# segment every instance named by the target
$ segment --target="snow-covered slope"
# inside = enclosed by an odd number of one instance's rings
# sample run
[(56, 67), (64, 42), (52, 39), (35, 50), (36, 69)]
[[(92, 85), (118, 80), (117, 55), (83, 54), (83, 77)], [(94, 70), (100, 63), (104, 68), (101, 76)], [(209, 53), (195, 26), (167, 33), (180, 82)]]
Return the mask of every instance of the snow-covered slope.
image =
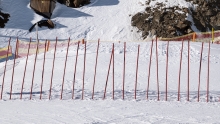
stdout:
[[(16, 60), (15, 75), (13, 85), (12, 100), (9, 101), (12, 75), (12, 66), (13, 60), (9, 60), (8, 62), (3, 95), (3, 100), (0, 101), (0, 123), (144, 123), (220, 123), (220, 117), (219, 90), (220, 50), (219, 45), (211, 44), (210, 69), (210, 102), (206, 104), (207, 74), (208, 43), (205, 43), (204, 48), (201, 77), (200, 102), (196, 102), (197, 98), (199, 66), (201, 43), (190, 43), (190, 102), (187, 102), (187, 61), (188, 57), (187, 48), (187, 42), (184, 42), (183, 63), (182, 67), (181, 88), (181, 101), (177, 102), (178, 77), (180, 56), (181, 42), (170, 43), (169, 55), (168, 82), (168, 102), (165, 101), (166, 67), (166, 58), (167, 52), (166, 48), (167, 42), (158, 42), (160, 98), (157, 102), (156, 68), (156, 58), (155, 45), (154, 43), (149, 93), (149, 100), (146, 100), (146, 94), (148, 75), (148, 70), (150, 55), (150, 48), (151, 42), (127, 42), (126, 55), (125, 94), (125, 100), (122, 100), (122, 81), (123, 57), (124, 53), (123, 42), (115, 42), (115, 100), (112, 100), (112, 69), (110, 73), (107, 91), (107, 98), (103, 100), (104, 87), (106, 82), (107, 71), (113, 42), (101, 42), (100, 44), (94, 100), (91, 99), (94, 74), (95, 61), (97, 42), (88, 42), (87, 48), (84, 95), (84, 100), (81, 100), (82, 94), (83, 65), (84, 53), (84, 45), (80, 45), (76, 77), (75, 92), (75, 99), (71, 100), (72, 94), (72, 83), (73, 79), (76, 53), (76, 46), (71, 46), (69, 51), (66, 74), (64, 82), (63, 100), (60, 99), (66, 51), (65, 47), (57, 50), (55, 64), (52, 89), (51, 100), (48, 100), (49, 90), (50, 85), (54, 50), (47, 52), (46, 57), (43, 91), (43, 99), (39, 101), (42, 75), (43, 54), (38, 55), (37, 60), (34, 80), (32, 100), (29, 101), (35, 55), (29, 57), (24, 87), (23, 99), (19, 101), (26, 58), (20, 58)], [(143, 10), (145, 8), (141, 4), (144, 0), (92, 0), (91, 4), (78, 9), (67, 8), (63, 5), (57, 4), (57, 8), (54, 12), (52, 20), (56, 23), (57, 27), (52, 30), (45, 28), (39, 29), (39, 39), (55, 39), (55, 37), (62, 39), (66, 39), (69, 37), (74, 40), (84, 38), (88, 40), (96, 40), (100, 37), (102, 41), (135, 41), (139, 40), (139, 35), (130, 25), (130, 19), (129, 15)], [(42, 17), (34, 13), (30, 8), (27, 0), (14, 1), (10, 0), (2, 0), (2, 7), (4, 11), (10, 13), (11, 17), (9, 22), (4, 29), (0, 29), (0, 46), (6, 46), (10, 36), (15, 41), (16, 36), (23, 40), (29, 40), (30, 37), (36, 38), (36, 32), (29, 33), (28, 30), (32, 24), (42, 19)], [(134, 101), (134, 94), (137, 48), (140, 43), (140, 53), (137, 86), (137, 99)], [(5, 63), (1, 61), (0, 65), (1, 79)], [(171, 4), (174, 1), (168, 0)]]
[[(182, 101), (177, 102), (178, 78), (180, 55), (181, 44), (177, 43), (170, 43), (169, 53), (168, 84), (168, 102), (165, 102), (166, 66), (166, 42), (159, 42), (158, 46), (159, 56), (159, 71), (160, 101), (157, 101), (156, 68), (156, 57), (155, 46), (153, 49), (153, 53), (149, 92), (149, 100), (146, 99), (146, 94), (150, 53), (150, 47), (151, 43), (138, 42), (136, 43), (128, 42), (126, 50), (125, 96), (125, 100), (122, 100), (123, 60), (123, 43), (115, 43), (115, 81), (114, 79), (115, 87), (115, 100), (112, 100), (112, 69), (110, 72), (107, 90), (106, 99), (103, 100), (106, 79), (112, 46), (112, 42), (100, 44), (95, 89), (94, 100), (92, 100), (92, 93), (97, 43), (92, 42), (87, 44), (86, 66), (85, 77), (85, 84), (84, 91), (82, 93), (83, 71), (84, 45), (80, 45), (79, 51), (79, 55), (76, 74), (76, 79), (74, 91), (74, 100), (72, 100), (72, 92), (73, 80), (76, 52), (76, 46), (70, 47), (67, 64), (66, 76), (65, 76), (63, 92), (63, 100), (60, 100), (61, 94), (64, 64), (65, 62), (66, 48), (58, 49), (56, 53), (56, 57), (51, 96), (51, 100), (48, 100), (51, 80), (53, 57), (53, 51), (47, 52), (46, 58), (42, 100), (39, 100), (40, 96), (42, 74), (43, 54), (38, 55), (34, 79), (32, 100), (29, 100), (33, 74), (34, 60), (35, 56), (30, 56), (27, 65), (27, 71), (24, 86), (22, 100), (20, 100), (20, 95), (26, 58), (21, 58), (16, 60), (15, 74), (13, 83), (12, 96), (12, 100), (9, 101), (12, 75), (12, 60), (8, 62), (3, 95), (3, 99), (0, 103), (1, 115), (0, 123), (28, 123), (32, 122), (37, 123), (111, 123), (203, 123), (219, 123), (220, 106), (219, 101), (219, 76), (220, 64), (219, 46), (215, 44), (211, 45), (210, 70), (210, 89), (209, 98), (210, 102), (206, 104), (207, 74), (207, 57), (208, 43), (205, 44), (203, 57), (201, 77), (200, 102), (197, 102), (198, 79), (199, 69), (200, 51), (201, 43), (191, 43), (190, 52), (190, 102), (187, 102), (187, 44), (185, 41), (183, 56), (180, 96)], [(140, 43), (140, 53), (137, 86), (137, 99), (134, 101), (134, 95), (137, 49)], [(0, 65), (3, 71), (4, 65), (4, 61)], [(84, 100), (81, 99), (84, 92)]]
[[(64, 5), (57, 3), (56, 7), (52, 16), (52, 21), (56, 24), (56, 28), (51, 30), (45, 27), (39, 29), (39, 39), (49, 39), (57, 37), (61, 39), (68, 39), (69, 36), (72, 39), (79, 39), (96, 40), (99, 38), (108, 41), (119, 41), (117, 40), (126, 41), (133, 41), (138, 40), (138, 35), (135, 31), (131, 33), (131, 30), (135, 30), (130, 26), (131, 16), (128, 15), (132, 15), (139, 11), (141, 11), (145, 8), (138, 3), (139, 0), (126, 1), (126, 0), (91, 0), (91, 4), (88, 5), (81, 8), (69, 8)], [(11, 14), (11, 17), (5, 28), (0, 30), (1, 40), (8, 40), (8, 37), (17, 37), (27, 39), (31, 37), (35, 38), (36, 36), (35, 29), (30, 34), (28, 30), (32, 25), (32, 24), (44, 18), (34, 13), (29, 6), (29, 0), (22, 0), (18, 1), (10, 0), (3, 0), (2, 5), (1, 5), (3, 10)]]

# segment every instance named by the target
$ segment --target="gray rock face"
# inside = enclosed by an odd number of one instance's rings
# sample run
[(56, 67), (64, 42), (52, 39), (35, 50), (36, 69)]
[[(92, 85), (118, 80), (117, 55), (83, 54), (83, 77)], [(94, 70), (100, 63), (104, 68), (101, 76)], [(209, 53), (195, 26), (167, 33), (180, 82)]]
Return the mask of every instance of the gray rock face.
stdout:
[(90, 0), (58, 0), (58, 2), (62, 3), (70, 7), (72, 7), (77, 8), (86, 4), (89, 4), (90, 2)]
[[(149, 33), (153, 30), (155, 30), (156, 31), (152, 31), (159, 37), (166, 37), (168, 38), (183, 35), (194, 32), (194, 30), (190, 27), (192, 27), (192, 23), (194, 23), (195, 27), (202, 32), (210, 31), (213, 27), (216, 30), (220, 30), (220, 0), (185, 0), (188, 2), (194, 2), (192, 3), (199, 5), (195, 8), (197, 9), (189, 8), (180, 8), (176, 6), (170, 8), (166, 8), (164, 7), (166, 6), (161, 3), (157, 3), (155, 8), (146, 7), (145, 12), (141, 13), (138, 13), (133, 16), (131, 20), (131, 25), (137, 27), (142, 33), (142, 35), (143, 39), (147, 37)], [(186, 19), (190, 16), (192, 16), (192, 21)], [(151, 0), (146, 1), (146, 5), (150, 4)], [(181, 11), (183, 13), (179, 13), (175, 10)]]

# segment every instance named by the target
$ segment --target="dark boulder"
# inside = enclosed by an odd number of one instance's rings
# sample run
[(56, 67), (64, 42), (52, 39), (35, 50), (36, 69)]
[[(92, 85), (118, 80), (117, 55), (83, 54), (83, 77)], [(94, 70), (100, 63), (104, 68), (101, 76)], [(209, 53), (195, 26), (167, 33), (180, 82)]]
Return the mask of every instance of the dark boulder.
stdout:
[(90, 3), (90, 0), (58, 0), (59, 3), (64, 4), (69, 7), (70, 7), (79, 8), (77, 7), (83, 6)]
[(6, 23), (10, 20), (9, 19), (10, 15), (6, 13), (2, 13), (0, 10), (0, 28), (4, 28)]

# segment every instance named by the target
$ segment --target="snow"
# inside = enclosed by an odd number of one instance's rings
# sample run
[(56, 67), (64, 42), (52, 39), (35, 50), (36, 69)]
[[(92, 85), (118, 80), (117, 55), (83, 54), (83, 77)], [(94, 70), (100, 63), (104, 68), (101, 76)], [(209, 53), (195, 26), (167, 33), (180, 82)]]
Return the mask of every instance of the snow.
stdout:
[[(140, 34), (137, 34), (130, 24), (131, 16), (128, 15), (134, 15), (137, 11), (141, 11), (145, 8), (139, 5), (137, 0), (133, 0), (129, 2), (122, 0), (111, 0), (109, 3), (109, 0), (92, 0), (90, 4), (81, 8), (68, 8), (64, 5), (57, 3), (57, 6), (52, 16), (52, 20), (56, 24), (56, 28), (52, 30), (45, 28), (41, 28), (39, 34), (39, 39), (51, 39), (51, 36), (55, 35), (62, 39), (66, 39), (69, 37), (72, 39), (81, 39), (83, 38), (89, 40), (105, 39), (107, 41), (116, 41), (120, 40), (127, 41), (134, 41), (140, 38)], [(8, 40), (8, 37), (13, 36), (23, 38), (25, 39), (31, 37), (37, 37), (34, 31), (29, 34), (28, 30), (32, 25), (32, 24), (44, 18), (34, 13), (35, 12), (30, 9), (28, 0), (24, 0), (17, 2), (12, 2), (12, 0), (4, 0), (2, 4), (2, 9), (7, 12), (11, 14), (10, 21), (6, 25), (6, 29), (1, 29), (0, 34), (4, 36), (2, 40)], [(132, 29), (135, 32), (131, 32)]]
[(78, 100), (74, 101), (70, 100), (66, 101), (61, 100), (45, 101), (21, 101), (18, 100), (14, 101), (7, 101), (7, 108), (2, 106), (6, 106), (4, 102), (0, 102), (1, 108), (1, 112), (5, 114), (1, 114), (0, 122), (3, 123), (138, 123), (142, 124), (157, 123), (219, 123), (219, 106), (215, 104), (211, 103), (188, 103), (172, 102), (174, 103), (166, 102), (130, 101), (118, 101), (107, 100), (89, 101), (83, 100), (85, 101)]
[(193, 31), (197, 32), (201, 32), (201, 31), (197, 29), (193, 20), (193, 17), (189, 14), (187, 14), (187, 20), (191, 22), (192, 22), (192, 26), (191, 27)]
[[(144, 7), (138, 4), (139, 0), (93, 0), (91, 4), (78, 9), (68, 8), (63, 5), (57, 4), (57, 8), (54, 12), (52, 20), (56, 23), (57, 27), (52, 30), (45, 28), (39, 28), (39, 38), (42, 42), (46, 39), (54, 40), (56, 36), (61, 40), (65, 40), (69, 37), (75, 40), (84, 38), (89, 41), (87, 45), (86, 64), (85, 75), (84, 100), (81, 100), (82, 96), (83, 71), (84, 49), (84, 45), (80, 44), (74, 92), (74, 99), (72, 99), (72, 87), (77, 46), (70, 46), (67, 62), (66, 74), (64, 79), (63, 100), (60, 101), (66, 51), (66, 47), (57, 50), (56, 55), (54, 73), (52, 84), (51, 100), (48, 99), (51, 80), (52, 67), (54, 50), (47, 52), (46, 58), (42, 100), (39, 101), (42, 75), (43, 54), (38, 54), (37, 59), (34, 80), (32, 100), (29, 100), (32, 80), (35, 55), (30, 56), (28, 60), (26, 77), (24, 82), (24, 86), (22, 100), (20, 100), (21, 85), (22, 83), (26, 58), (20, 58), (16, 60), (15, 72), (12, 90), (12, 100), (9, 100), (11, 84), (13, 60), (8, 61), (3, 94), (3, 98), (0, 102), (0, 123), (145, 123), (220, 123), (219, 85), (220, 55), (220, 49), (218, 44), (211, 44), (210, 68), (210, 91), (209, 98), (210, 102), (206, 103), (207, 76), (208, 58), (208, 43), (204, 43), (204, 49), (202, 61), (202, 65), (200, 95), (200, 102), (197, 102), (198, 79), (200, 58), (201, 43), (190, 42), (190, 101), (187, 101), (187, 71), (188, 63), (187, 42), (184, 42), (181, 82), (181, 100), (177, 102), (178, 80), (180, 57), (181, 43), (177, 42), (170, 42), (168, 68), (168, 101), (165, 101), (166, 71), (167, 42), (158, 42), (160, 101), (157, 101), (156, 59), (155, 42), (153, 47), (152, 62), (149, 92), (149, 100), (146, 99), (146, 94), (150, 54), (151, 42), (127, 42), (126, 54), (125, 93), (125, 100), (122, 100), (123, 63), (124, 51), (123, 42), (115, 42), (118, 41), (139, 41), (140, 35), (130, 25), (130, 21), (131, 15), (144, 10)], [(34, 31), (29, 34), (28, 30), (32, 24), (44, 18), (36, 14), (30, 9), (28, 0), (17, 1), (7, 0), (2, 0), (2, 6), (3, 10), (11, 14), (10, 21), (6, 24), (6, 28), (0, 30), (1, 47), (7, 46), (8, 37), (12, 37), (14, 46), (16, 37), (22, 40), (28, 41), (30, 37), (36, 38), (36, 34)], [(115, 46), (115, 95), (115, 100), (112, 99), (112, 67), (111, 67), (108, 84), (106, 97), (103, 101), (104, 90), (112, 47), (113, 42)], [(97, 42), (97, 38), (101, 38), (98, 61), (94, 100), (91, 99), (94, 76), (94, 72)], [(140, 45), (140, 50), (138, 74), (137, 87), (137, 100), (134, 99), (134, 92), (138, 45)], [(3, 76), (4, 62), (0, 62), (1, 79)], [(184, 0), (178, 0), (179, 4)], [(171, 3), (175, 1), (168, 0)], [(62, 10), (62, 14), (59, 10)]]
[(192, 6), (194, 5), (190, 2), (186, 2), (185, 0), (154, 0), (156, 1), (152, 0), (151, 1), (150, 6), (153, 7), (157, 4), (155, 3), (161, 3), (165, 4), (167, 8), (175, 6), (183, 7), (187, 8)]

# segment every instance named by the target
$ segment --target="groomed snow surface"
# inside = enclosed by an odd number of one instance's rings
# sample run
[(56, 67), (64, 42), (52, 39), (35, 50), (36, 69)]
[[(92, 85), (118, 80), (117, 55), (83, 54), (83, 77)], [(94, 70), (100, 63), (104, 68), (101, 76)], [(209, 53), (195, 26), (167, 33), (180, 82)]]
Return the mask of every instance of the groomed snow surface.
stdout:
[[(179, 73), (181, 42), (170, 42), (168, 57), (168, 101), (165, 101), (166, 71), (167, 42), (158, 42), (158, 56), (160, 101), (157, 101), (156, 55), (156, 47), (154, 42), (152, 58), (149, 93), (149, 100), (146, 99), (146, 92), (149, 72), (148, 74), (151, 46), (151, 42), (127, 42), (126, 51), (125, 95), (125, 100), (122, 100), (122, 92), (123, 72), (124, 42), (112, 42), (115, 41), (139, 41), (140, 34), (136, 33), (130, 25), (130, 17), (128, 16), (144, 10), (144, 7), (139, 4), (140, 0), (92, 0), (91, 4), (78, 9), (67, 8), (63, 5), (58, 4), (52, 19), (58, 26), (54, 29), (40, 28), (39, 35), (40, 40), (50, 39), (54, 41), (56, 36), (60, 39), (64, 40), (70, 38), (75, 40), (84, 38), (89, 41), (101, 38), (98, 60), (94, 99), (92, 101), (92, 88), (93, 84), (97, 42), (88, 42), (87, 47), (85, 77), (84, 100), (81, 100), (82, 94), (84, 45), (80, 44), (76, 75), (76, 79), (74, 91), (74, 100), (72, 100), (72, 86), (74, 71), (77, 46), (70, 46), (67, 61), (67, 65), (63, 91), (63, 100), (60, 99), (66, 52), (66, 47), (57, 50), (56, 55), (51, 96), (51, 100), (48, 99), (51, 80), (54, 49), (46, 53), (45, 70), (42, 100), (39, 100), (42, 75), (42, 67), (44, 54), (38, 54), (37, 59), (34, 80), (32, 100), (29, 100), (33, 73), (35, 55), (29, 56), (27, 67), (27, 71), (24, 84), (23, 99), (20, 100), (21, 85), (22, 83), (26, 58), (20, 58), (16, 60), (12, 94), (12, 100), (9, 100), (11, 84), (13, 60), (8, 61), (3, 94), (3, 98), (0, 102), (0, 123), (103, 123), (207, 123), (220, 123), (220, 106), (219, 101), (220, 94), (219, 90), (220, 50), (219, 45), (211, 44), (210, 64), (209, 95), (209, 102), (206, 104), (206, 100), (208, 65), (208, 43), (204, 43), (204, 49), (202, 61), (200, 96), (200, 102), (197, 102), (198, 79), (199, 71), (201, 43), (190, 43), (190, 94), (189, 103), (187, 100), (187, 86), (188, 80), (187, 76), (188, 70), (188, 43), (184, 42), (183, 52), (181, 82), (181, 87), (180, 91), (181, 100), (177, 102), (178, 80)], [(37, 15), (30, 9), (28, 0), (17, 1), (7, 0), (2, 0), (2, 9), (6, 12), (10, 13), (11, 17), (5, 28), (0, 30), (1, 47), (7, 46), (9, 37), (12, 37), (12, 45), (14, 46), (16, 37), (28, 41), (30, 37), (35, 38), (36, 32), (29, 33), (28, 30), (32, 24), (44, 18)], [(115, 74), (115, 100), (112, 99), (112, 65), (110, 72), (106, 96), (106, 100), (103, 100), (104, 91), (109, 63), (112, 49), (112, 43), (115, 43), (115, 66), (114, 70)], [(137, 93), (137, 100), (134, 99), (134, 93), (138, 46), (140, 44), (140, 52), (138, 68)], [(1, 79), (3, 76), (4, 66), (5, 62), (0, 62), (0, 67)], [(174, 1), (168, 0), (171, 4)], [(185, 0), (179, 0), (180, 3)]]
[[(70, 47), (67, 64), (66, 74), (64, 82), (63, 100), (60, 100), (63, 74), (66, 52), (66, 48), (58, 49), (56, 54), (51, 100), (48, 100), (52, 69), (54, 50), (47, 52), (46, 57), (45, 70), (42, 100), (39, 100), (40, 96), (40, 92), (43, 58), (43, 54), (38, 54), (34, 80), (32, 100), (29, 100), (33, 73), (35, 55), (30, 56), (27, 65), (27, 72), (25, 80), (22, 100), (19, 100), (26, 58), (20, 58), (16, 60), (15, 74), (13, 85), (12, 100), (9, 100), (13, 59), (8, 62), (3, 95), (3, 100), (0, 102), (1, 106), (1, 123), (28, 123), (32, 122), (37, 123), (99, 123), (186, 123), (219, 123), (219, 118), (219, 77), (220, 63), (219, 45), (211, 44), (210, 69), (210, 94), (209, 98), (210, 102), (206, 104), (207, 73), (208, 43), (204, 44), (204, 48), (201, 77), (200, 102), (197, 102), (197, 93), (201, 43), (191, 43), (190, 48), (190, 102), (187, 102), (187, 71), (188, 63), (187, 42), (184, 42), (181, 82), (181, 102), (177, 101), (178, 78), (181, 44), (176, 42), (170, 43), (169, 51), (168, 78), (168, 102), (165, 101), (166, 67), (166, 48), (167, 42), (159, 42), (158, 44), (160, 99), (162, 101), (157, 101), (156, 68), (156, 59), (155, 42), (153, 49), (149, 93), (149, 100), (146, 99), (146, 94), (151, 43), (149, 42), (127, 42), (126, 55), (125, 90), (125, 100), (122, 100), (123, 65), (124, 49), (124, 43), (115, 43), (115, 52), (114, 56), (115, 60), (115, 81), (115, 100), (112, 100), (112, 65), (110, 73), (107, 90), (106, 99), (103, 101), (104, 90), (106, 82), (108, 68), (112, 47), (112, 43), (101, 42), (99, 51), (96, 82), (95, 89), (94, 100), (92, 100), (92, 93), (97, 43), (93, 42), (87, 43), (86, 65), (84, 95), (84, 100), (81, 100), (82, 96), (83, 69), (84, 51), (84, 45), (80, 45), (79, 50), (79, 55), (76, 73), (76, 79), (74, 91), (74, 100), (72, 100), (72, 86), (74, 71), (76, 52), (77, 45)], [(140, 49), (139, 64), (137, 86), (137, 100), (134, 99), (134, 94), (136, 67), (137, 49), (140, 43)], [(1, 73), (4, 68), (4, 61), (1, 64)]]

